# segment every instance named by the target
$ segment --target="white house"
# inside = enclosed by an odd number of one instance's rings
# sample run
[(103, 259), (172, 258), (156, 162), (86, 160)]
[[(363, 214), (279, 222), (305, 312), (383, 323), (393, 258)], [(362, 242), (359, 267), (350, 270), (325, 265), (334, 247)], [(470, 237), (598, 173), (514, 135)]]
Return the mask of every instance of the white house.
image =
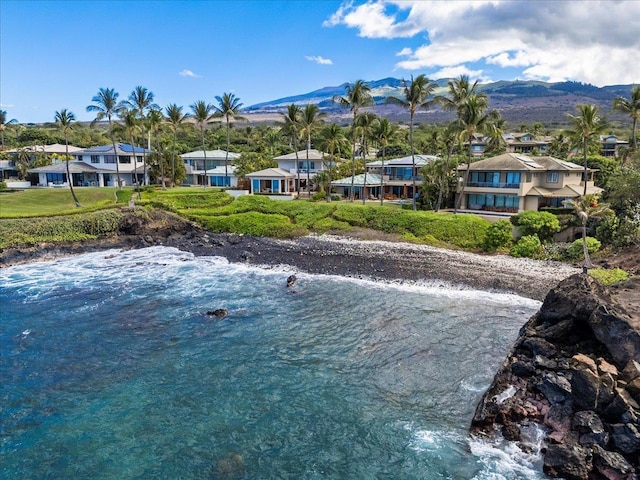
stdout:
[[(238, 183), (238, 179), (235, 175), (235, 166), (232, 170), (233, 163), (240, 158), (240, 154), (217, 149), (206, 151), (201, 150), (185, 153), (180, 155), (184, 161), (186, 172), (186, 176), (185, 183), (189, 185), (204, 185), (224, 187), (236, 187)], [(205, 181), (205, 158), (206, 160), (206, 176), (209, 179)], [(225, 176), (225, 163), (227, 167)]]
[(268, 168), (260, 171), (250, 173), (245, 176), (250, 180), (250, 190), (252, 194), (288, 194), (295, 192), (294, 185), (295, 175), (288, 171), (281, 168)]
[[(77, 160), (68, 162), (74, 186), (117, 186), (116, 161), (118, 166), (121, 185), (131, 185), (144, 180), (143, 153), (150, 154), (150, 150), (132, 146), (128, 144), (116, 143), (115, 152), (112, 144), (83, 149), (73, 152)], [(28, 171), (39, 175), (39, 186), (51, 186), (68, 184), (65, 162), (31, 169)]]
[(298, 191), (298, 177), (300, 182), (300, 189), (308, 191), (310, 187), (308, 182), (313, 180), (318, 173), (328, 169), (329, 165), (329, 160), (328, 155), (315, 149), (307, 149), (287, 154), (273, 158), (278, 164), (278, 168), (287, 171), (295, 177), (294, 187), (293, 190)]

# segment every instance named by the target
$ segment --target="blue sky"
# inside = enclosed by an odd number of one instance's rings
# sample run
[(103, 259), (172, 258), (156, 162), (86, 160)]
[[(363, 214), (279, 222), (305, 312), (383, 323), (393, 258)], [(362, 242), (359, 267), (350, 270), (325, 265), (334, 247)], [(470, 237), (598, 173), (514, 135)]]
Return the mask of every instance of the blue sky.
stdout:
[(533, 79), (549, 81), (574, 80), (600, 85), (640, 83), (640, 1), (502, 1), (498, 0), (454, 1), (397, 1), (393, 0), (313, 1), (58, 1), (0, 0), (0, 108), (22, 123), (52, 121), (56, 111), (67, 107), (80, 121), (93, 119), (85, 110), (100, 87), (114, 88), (124, 100), (137, 84), (152, 90), (160, 107), (174, 102), (186, 109), (197, 100), (212, 102), (225, 92), (234, 92), (246, 106), (359, 79), (374, 80), (390, 76), (401, 78), (424, 73), (433, 79), (458, 76), (462, 72), (482, 81)]

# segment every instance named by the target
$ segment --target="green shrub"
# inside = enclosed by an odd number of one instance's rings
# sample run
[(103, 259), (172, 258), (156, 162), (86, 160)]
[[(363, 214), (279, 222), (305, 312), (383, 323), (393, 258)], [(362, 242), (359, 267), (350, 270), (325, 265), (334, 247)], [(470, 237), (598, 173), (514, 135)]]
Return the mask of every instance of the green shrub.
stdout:
[(195, 219), (203, 224), (210, 230), (214, 232), (221, 232), (240, 233), (255, 236), (260, 236), (282, 238), (292, 238), (306, 235), (310, 232), (303, 227), (292, 224), (289, 218), (283, 215), (275, 214), (266, 214), (255, 212), (245, 212), (247, 213), (234, 214), (226, 216), (196, 217)]
[(597, 269), (591, 269), (588, 271), (589, 275), (590, 275), (604, 285), (611, 285), (620, 282), (625, 281), (629, 279), (629, 273), (626, 271), (619, 268), (611, 269), (595, 268)]
[(0, 191), (8, 190), (7, 189), (7, 187), (6, 182), (2, 181), (0, 181)]
[[(579, 239), (571, 243), (568, 249), (568, 253), (571, 258), (579, 258), (583, 256), (583, 240)], [(598, 251), (601, 247), (601, 242), (593, 237), (586, 237), (587, 249), (589, 254), (592, 254)]]
[(553, 235), (560, 230), (558, 218), (554, 215), (548, 212), (528, 211), (524, 211), (513, 217), (512, 221), (519, 229), (524, 236), (531, 236), (536, 235), (541, 242), (548, 242), (553, 239)]
[(511, 244), (513, 236), (513, 226), (509, 220), (501, 220), (491, 224), (487, 229), (483, 245), (483, 249), (488, 252), (492, 252), (502, 247), (505, 247)]
[(538, 258), (542, 253), (542, 244), (537, 236), (533, 235), (525, 235), (519, 239), (517, 243), (511, 248), (510, 253), (511, 256), (515, 257)]
[(315, 202), (325, 200), (327, 195), (326, 192), (322, 191), (320, 191), (315, 193), (314, 193), (311, 198), (311, 200)]
[(543, 245), (543, 257), (548, 260), (565, 261), (570, 260), (571, 256), (569, 255), (568, 251), (570, 244), (566, 243), (551, 243)]
[(121, 190), (116, 190), (115, 194), (116, 196), (116, 203), (119, 204), (128, 204), (128, 203), (131, 199), (132, 195), (135, 193), (134, 190), (128, 189), (123, 189)]

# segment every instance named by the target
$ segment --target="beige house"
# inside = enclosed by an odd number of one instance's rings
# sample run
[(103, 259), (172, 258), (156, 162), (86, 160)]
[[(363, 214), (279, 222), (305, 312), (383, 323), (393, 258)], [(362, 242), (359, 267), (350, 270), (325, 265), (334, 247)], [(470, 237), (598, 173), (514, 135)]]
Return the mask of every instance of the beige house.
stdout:
[[(459, 182), (457, 196), (463, 195), (459, 208), (474, 211), (489, 211), (515, 213), (526, 210), (538, 210), (542, 207), (563, 207), (563, 201), (581, 196), (584, 190), (583, 176), (584, 166), (547, 156), (532, 157), (514, 153), (506, 153), (501, 155), (472, 163), (470, 166), (463, 193), (462, 188), (467, 168), (466, 164), (458, 166)], [(602, 193), (602, 189), (593, 185), (593, 175), (596, 170), (589, 169), (587, 181), (587, 193)]]

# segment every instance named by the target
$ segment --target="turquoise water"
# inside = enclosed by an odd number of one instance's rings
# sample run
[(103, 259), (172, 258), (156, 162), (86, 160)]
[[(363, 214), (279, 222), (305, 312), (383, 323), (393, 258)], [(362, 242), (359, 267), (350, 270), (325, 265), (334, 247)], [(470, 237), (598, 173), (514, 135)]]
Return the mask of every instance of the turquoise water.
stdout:
[[(512, 444), (492, 445), (469, 439), (466, 433), (477, 402), (514, 341), (522, 324), (538, 309), (540, 303), (514, 296), (448, 288), (438, 285), (401, 285), (301, 274), (292, 291), (284, 286), (291, 271), (230, 264), (219, 258), (197, 258), (174, 249), (160, 247), (128, 252), (109, 251), (0, 270), (1, 424), (0, 471), (4, 479), (47, 478), (127, 479), (132, 478), (262, 479), (539, 479), (539, 456), (523, 453)], [(223, 319), (207, 316), (206, 311), (225, 308), (230, 314)]]

